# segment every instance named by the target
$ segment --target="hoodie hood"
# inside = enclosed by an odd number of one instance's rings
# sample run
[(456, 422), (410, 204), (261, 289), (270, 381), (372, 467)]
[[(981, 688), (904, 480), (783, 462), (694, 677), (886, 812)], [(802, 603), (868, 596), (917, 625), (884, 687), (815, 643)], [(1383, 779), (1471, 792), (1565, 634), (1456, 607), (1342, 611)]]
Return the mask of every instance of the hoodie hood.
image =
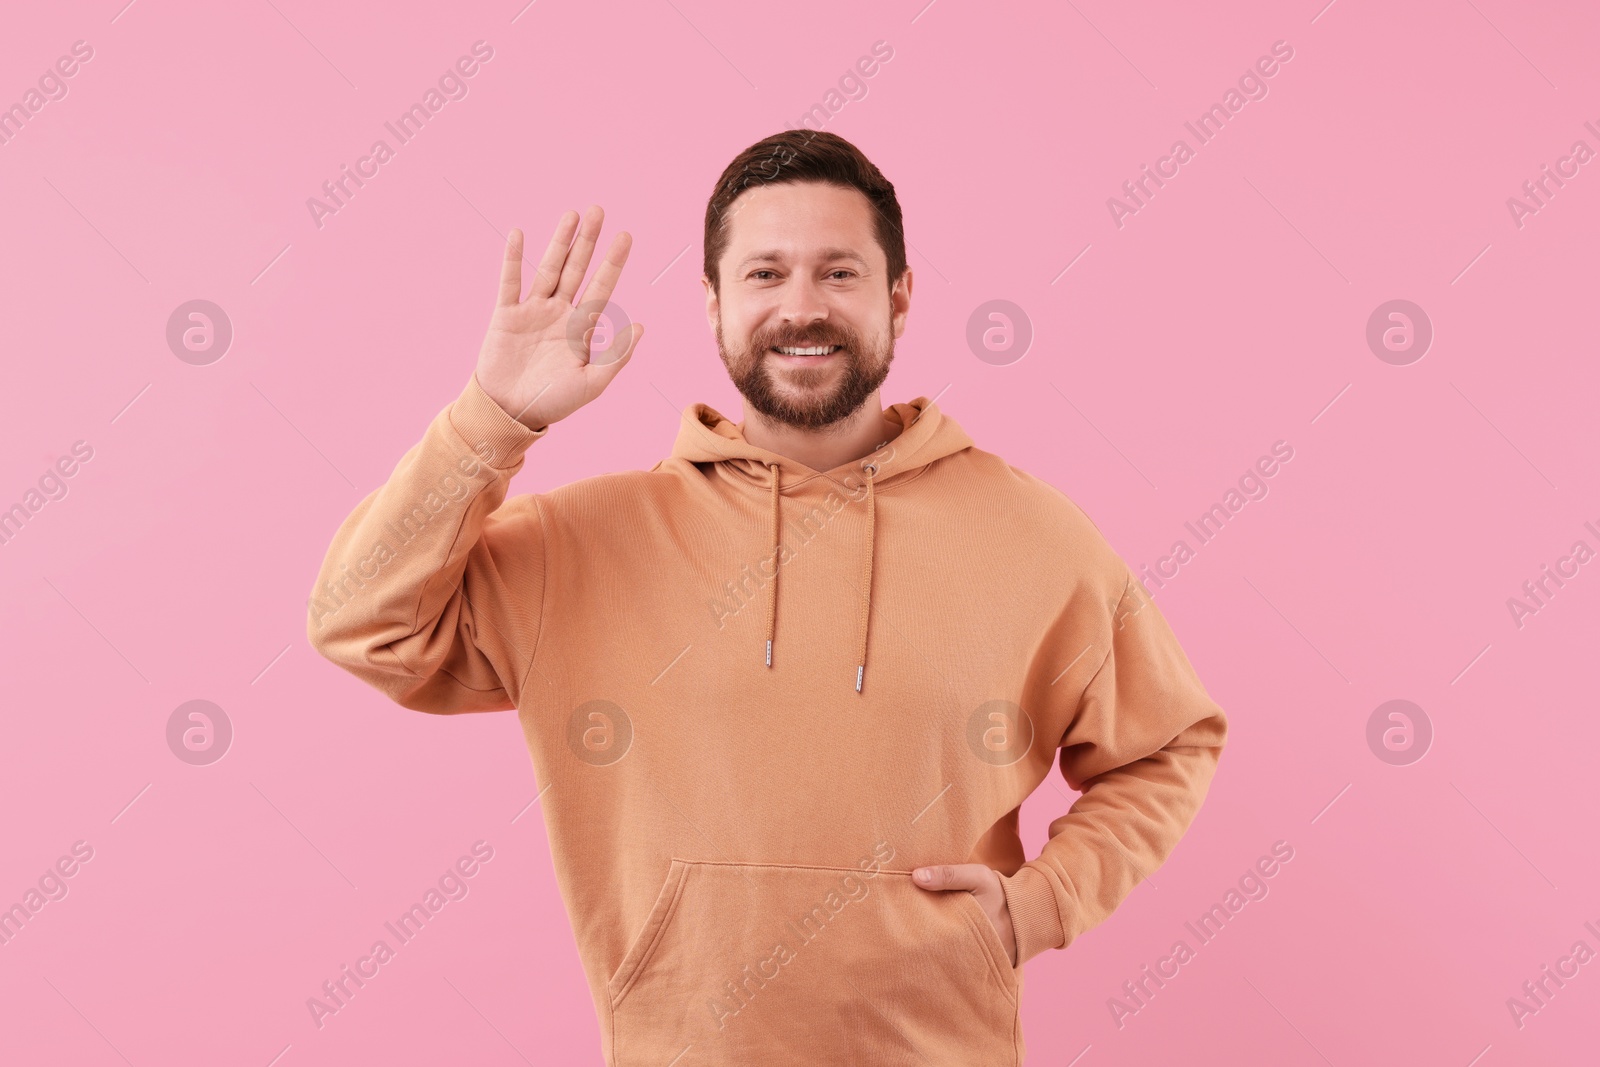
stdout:
[(751, 490), (769, 495), (772, 574), (768, 586), (764, 656), (767, 668), (773, 666), (779, 575), (783, 567), (778, 559), (784, 494), (800, 490), (819, 479), (840, 487), (848, 498), (866, 504), (866, 534), (863, 544), (857, 603), (858, 664), (852, 682), (857, 694), (863, 690), (870, 623), (876, 523), (876, 492), (891, 490), (939, 460), (973, 446), (972, 440), (959, 425), (924, 396), (885, 408), (884, 418), (902, 429), (870, 454), (824, 473), (746, 441), (743, 422), (735, 423), (704, 403), (695, 403), (685, 409), (671, 457), (694, 463), (718, 463), (740, 483), (748, 483)]

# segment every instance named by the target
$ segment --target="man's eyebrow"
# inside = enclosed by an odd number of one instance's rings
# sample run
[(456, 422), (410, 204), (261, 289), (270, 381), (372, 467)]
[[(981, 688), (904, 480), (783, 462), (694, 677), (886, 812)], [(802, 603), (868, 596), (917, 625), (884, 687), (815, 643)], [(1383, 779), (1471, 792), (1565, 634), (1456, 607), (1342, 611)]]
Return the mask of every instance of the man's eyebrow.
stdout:
[[(739, 270), (756, 262), (781, 262), (787, 259), (786, 254), (778, 250), (764, 250), (748, 254), (739, 264)], [(822, 250), (820, 254), (823, 260), (829, 262), (844, 259), (852, 260), (866, 267), (866, 261), (857, 253), (849, 249), (836, 247)]]

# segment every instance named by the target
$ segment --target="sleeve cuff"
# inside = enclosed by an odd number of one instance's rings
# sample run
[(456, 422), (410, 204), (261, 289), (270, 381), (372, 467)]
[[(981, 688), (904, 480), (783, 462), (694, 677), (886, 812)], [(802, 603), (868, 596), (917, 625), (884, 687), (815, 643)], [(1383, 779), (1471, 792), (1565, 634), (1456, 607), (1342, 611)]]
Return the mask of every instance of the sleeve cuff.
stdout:
[(529, 446), (548, 432), (549, 425), (533, 430), (516, 420), (483, 391), (474, 373), (458, 398), (451, 405), (449, 415), (451, 425), (473, 451), (490, 467), (506, 469), (516, 466)]
[(1048, 876), (1032, 866), (1025, 864), (1013, 875), (1000, 875), (1017, 946), (1017, 967), (1048, 949), (1064, 947), (1065, 934), (1054, 888)]

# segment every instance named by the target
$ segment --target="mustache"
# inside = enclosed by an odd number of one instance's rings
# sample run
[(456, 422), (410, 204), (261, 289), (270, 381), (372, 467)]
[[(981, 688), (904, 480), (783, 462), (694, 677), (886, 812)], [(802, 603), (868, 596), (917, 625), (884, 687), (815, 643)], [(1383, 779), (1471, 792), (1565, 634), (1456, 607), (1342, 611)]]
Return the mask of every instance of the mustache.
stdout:
[(762, 351), (775, 347), (812, 347), (828, 345), (837, 345), (847, 348), (853, 347), (854, 337), (847, 332), (833, 328), (823, 327), (794, 332), (775, 332), (753, 338), (753, 346)]

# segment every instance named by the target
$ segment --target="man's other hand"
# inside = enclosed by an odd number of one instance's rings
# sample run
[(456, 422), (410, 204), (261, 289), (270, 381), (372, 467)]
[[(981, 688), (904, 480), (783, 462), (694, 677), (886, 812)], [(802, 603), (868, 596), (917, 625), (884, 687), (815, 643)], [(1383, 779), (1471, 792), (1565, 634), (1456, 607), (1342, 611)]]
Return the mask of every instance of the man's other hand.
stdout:
[(1017, 951), (1014, 931), (999, 874), (985, 864), (968, 863), (915, 868), (913, 882), (920, 888), (931, 891), (970, 891), (976, 899), (991, 922), (1007, 951), (1011, 964), (1015, 968)]

